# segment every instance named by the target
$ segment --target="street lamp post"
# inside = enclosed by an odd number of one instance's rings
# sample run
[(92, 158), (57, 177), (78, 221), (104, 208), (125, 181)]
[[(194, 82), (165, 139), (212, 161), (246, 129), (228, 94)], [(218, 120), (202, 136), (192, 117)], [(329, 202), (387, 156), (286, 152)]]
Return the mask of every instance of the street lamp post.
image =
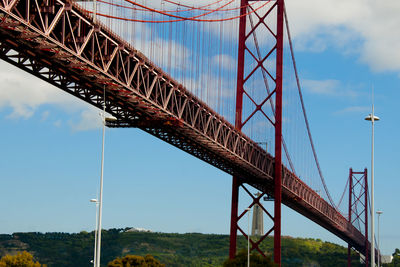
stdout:
[(97, 238), (97, 242), (96, 249), (97, 247), (95, 263), (96, 261), (96, 263), (95, 267), (100, 267), (101, 242), (102, 217), (102, 207), (103, 189), (103, 185), (104, 163), (104, 154), (105, 132), (105, 105), (106, 107), (105, 98), (105, 86), (104, 88), (104, 101), (102, 119), (102, 144), (101, 165), (100, 186), (99, 202), (98, 215), (98, 223)]
[(105, 107), (106, 109), (106, 96), (105, 85), (104, 87), (104, 99), (103, 112), (101, 116), (102, 118), (102, 144), (101, 165), (100, 186), (100, 191), (98, 203), (98, 221), (97, 238), (96, 243), (97, 241), (96, 249), (97, 247), (96, 256), (96, 260), (95, 258), (96, 266), (94, 267), (100, 267), (101, 242), (102, 217), (103, 189), (104, 164), (104, 152), (105, 134), (105, 130), (106, 122), (109, 121), (114, 121), (118, 120), (114, 117), (107, 117), (106, 119)]
[(246, 208), (246, 209), (248, 213), (248, 237), (247, 244), (248, 242), (247, 246), (248, 244), (247, 253), (247, 267), (250, 267), (250, 218), (251, 208)]
[(98, 223), (98, 205), (99, 203), (97, 199), (90, 199), (90, 203), (91, 202), (96, 204), (96, 215), (95, 232), (95, 236), (94, 249), (93, 266), (97, 267), (96, 266), (96, 262), (97, 246), (97, 239)]
[(375, 215), (374, 206), (374, 122), (380, 120), (379, 117), (375, 116), (374, 113), (374, 102), (372, 98), (372, 113), (365, 117), (365, 120), (370, 121), (371, 121), (372, 129), (372, 134), (371, 161), (371, 215), (372, 213), (371, 220), (371, 267), (375, 267), (375, 243), (374, 238), (375, 234), (374, 227), (374, 213)]
[(97, 13), (97, 1), (95, 0), (93, 0), (93, 22), (96, 23), (97, 15), (96, 17)]
[(379, 210), (375, 212), (378, 214), (378, 253), (379, 251), (378, 256), (378, 267), (382, 266), (381, 265), (381, 258), (380, 247), (381, 249), (380, 244), (380, 215), (384, 212), (383, 211), (379, 211)]

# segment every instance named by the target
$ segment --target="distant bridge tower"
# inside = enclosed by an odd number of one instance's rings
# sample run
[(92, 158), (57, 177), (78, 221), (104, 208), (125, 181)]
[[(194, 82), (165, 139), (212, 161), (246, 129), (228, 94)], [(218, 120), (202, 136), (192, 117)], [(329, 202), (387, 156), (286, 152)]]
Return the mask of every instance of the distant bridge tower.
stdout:
[[(368, 238), (368, 191), (367, 172), (367, 168), (362, 172), (354, 172), (352, 168), (350, 168), (349, 175), (349, 214), (348, 219), (350, 223), (358, 227), (360, 232), (364, 231), (366, 252), (365, 250), (365, 266), (369, 266), (369, 252), (370, 248)], [(351, 244), (348, 244), (348, 267), (352, 266), (351, 265)]]
[[(264, 211), (263, 213), (262, 207), (258, 204), (254, 204), (253, 209), (252, 227), (251, 234), (253, 236), (263, 236), (264, 234), (263, 215)], [(262, 194), (258, 193), (255, 195), (258, 197)]]

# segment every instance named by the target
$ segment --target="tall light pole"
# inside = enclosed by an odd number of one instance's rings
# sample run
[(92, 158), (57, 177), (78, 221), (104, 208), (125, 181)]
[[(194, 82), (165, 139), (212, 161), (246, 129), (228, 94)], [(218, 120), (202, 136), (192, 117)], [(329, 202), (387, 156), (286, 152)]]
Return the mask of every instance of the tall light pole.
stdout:
[(96, 23), (96, 22), (97, 16), (96, 18), (97, 12), (97, 1), (95, 0), (93, 0), (93, 22)]
[(375, 212), (378, 214), (378, 267), (382, 266), (381, 265), (381, 261), (380, 244), (380, 215), (384, 212), (379, 210)]
[(98, 224), (98, 207), (99, 201), (96, 199), (90, 199), (90, 203), (91, 202), (96, 204), (96, 215), (95, 232), (95, 236), (94, 249), (93, 266), (96, 267), (96, 263), (97, 247), (97, 240)]
[(102, 118), (102, 144), (101, 165), (100, 186), (100, 191), (98, 203), (98, 221), (97, 238), (97, 242), (96, 249), (97, 247), (95, 263), (96, 261), (96, 267), (100, 267), (101, 243), (101, 239), (102, 219), (103, 187), (104, 163), (104, 151), (105, 135), (105, 131), (106, 121), (113, 121), (118, 120), (114, 117), (107, 117), (106, 119), (105, 107), (106, 109), (106, 96), (105, 85), (104, 87), (104, 96), (103, 94), (104, 100)]
[(372, 113), (365, 117), (365, 120), (370, 121), (371, 121), (372, 129), (372, 135), (371, 162), (371, 215), (372, 213), (371, 220), (371, 267), (375, 267), (375, 242), (374, 235), (375, 237), (374, 224), (375, 211), (374, 208), (374, 122), (380, 120), (379, 117), (375, 116), (374, 113), (374, 104), (373, 91), (372, 94)]
[(246, 208), (246, 209), (248, 213), (248, 237), (247, 244), (248, 242), (247, 246), (248, 244), (247, 253), (247, 267), (250, 267), (250, 218), (251, 208)]
[(96, 261), (96, 267), (100, 267), (101, 242), (102, 216), (102, 207), (103, 189), (103, 185), (104, 163), (104, 155), (105, 133), (105, 123), (106, 125), (105, 116), (105, 109), (106, 105), (105, 92), (105, 85), (104, 87), (104, 99), (102, 119), (102, 144), (101, 165), (100, 186), (99, 202), (98, 209), (98, 223), (97, 238), (97, 242), (96, 249), (97, 247), (95, 263)]

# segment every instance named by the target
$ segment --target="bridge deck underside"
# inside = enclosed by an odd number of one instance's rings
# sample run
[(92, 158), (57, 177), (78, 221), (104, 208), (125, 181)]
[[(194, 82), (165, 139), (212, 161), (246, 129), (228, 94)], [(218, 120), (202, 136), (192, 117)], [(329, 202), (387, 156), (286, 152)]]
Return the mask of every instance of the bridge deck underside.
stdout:
[[(119, 119), (116, 123), (109, 127), (137, 127), (207, 162), (228, 173), (238, 176), (241, 180), (273, 196), (273, 157), (187, 90), (151, 62), (142, 54), (102, 25), (93, 23), (92, 18), (77, 5), (71, 2), (58, 0), (53, 1), (33, 0), (2, 0), (0, 4), (0, 58), (99, 108), (105, 103), (107, 111)], [(359, 251), (365, 251), (365, 240), (362, 234), (353, 226), (335, 209), (291, 172), (287, 168), (283, 168), (283, 203), (340, 237)], [(106, 99), (102, 96), (105, 88)]]

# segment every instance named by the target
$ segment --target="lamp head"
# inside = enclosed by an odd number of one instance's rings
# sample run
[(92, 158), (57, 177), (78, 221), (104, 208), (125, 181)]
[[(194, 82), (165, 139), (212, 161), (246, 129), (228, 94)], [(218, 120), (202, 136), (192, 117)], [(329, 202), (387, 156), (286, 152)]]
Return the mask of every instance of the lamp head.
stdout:
[(370, 114), (364, 118), (366, 119), (364, 120), (371, 121), (372, 121), (373, 118), (373, 121), (378, 121), (381, 119), (379, 117), (374, 115), (372, 119), (372, 114)]
[(117, 118), (113, 116), (108, 116), (110, 117), (105, 117), (105, 121), (108, 122), (113, 122), (117, 121)]

